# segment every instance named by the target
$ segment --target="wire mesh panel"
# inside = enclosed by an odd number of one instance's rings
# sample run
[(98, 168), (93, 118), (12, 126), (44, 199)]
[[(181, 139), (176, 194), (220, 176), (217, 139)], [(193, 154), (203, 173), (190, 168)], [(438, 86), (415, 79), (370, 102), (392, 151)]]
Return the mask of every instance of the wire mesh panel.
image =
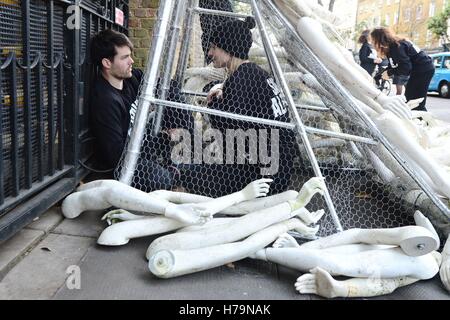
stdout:
[[(345, 230), (353, 227), (370, 228), (381, 227), (385, 228), (412, 224), (416, 201), (421, 189), (404, 171), (358, 115), (341, 105), (336, 104), (327, 87), (321, 87), (304, 63), (308, 57), (299, 55), (293, 40), (269, 9), (261, 4), (262, 20), (268, 34), (263, 34), (249, 16), (254, 14), (248, 1), (188, 1), (183, 5), (179, 3), (174, 5), (160, 61), (149, 61), (148, 73), (157, 62), (158, 80), (153, 92), (144, 85), (140, 95), (140, 106), (150, 104), (150, 110), (145, 128), (141, 129), (144, 136), (140, 144), (136, 166), (130, 165), (132, 156), (136, 151), (130, 138), (116, 173), (117, 178), (125, 178), (127, 172), (132, 172), (131, 185), (143, 190), (173, 189), (215, 197), (237, 191), (253, 180), (264, 177), (273, 179), (270, 194), (277, 194), (289, 190), (299, 190), (303, 184), (317, 173), (313, 164), (317, 162), (321, 173), (325, 178), (328, 190), (340, 221)], [(274, 62), (268, 57), (264, 37), (268, 35), (292, 96), (302, 123), (297, 123), (295, 113), (288, 104), (286, 94), (273, 71)], [(336, 221), (332, 218), (330, 205), (322, 197), (314, 197), (308, 208), (312, 210), (325, 209), (328, 213), (321, 223), (320, 235), (327, 235), (337, 231)], [(392, 164), (400, 173), (400, 178), (388, 181), (383, 171), (378, 168), (376, 159)], [(304, 126), (307, 132), (307, 139), (302, 139), (297, 128), (298, 124)], [(313, 151), (313, 160), (306, 150), (311, 147)], [(177, 32), (183, 24), (182, 34), (179, 38)]]

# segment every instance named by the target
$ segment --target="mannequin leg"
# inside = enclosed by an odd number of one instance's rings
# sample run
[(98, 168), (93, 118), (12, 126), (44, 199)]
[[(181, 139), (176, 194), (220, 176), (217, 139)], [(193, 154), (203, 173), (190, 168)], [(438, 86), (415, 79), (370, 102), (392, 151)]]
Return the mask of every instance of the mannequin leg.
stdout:
[(326, 271), (318, 267), (311, 270), (311, 273), (303, 275), (297, 279), (295, 284), (296, 290), (303, 294), (315, 294), (326, 298), (345, 297), (372, 297), (391, 293), (398, 288), (418, 281), (420, 280), (408, 277), (384, 278), (357, 278), (341, 281), (336, 280)]
[(297, 227), (301, 222), (297, 219), (291, 219), (276, 224), (253, 234), (243, 241), (223, 244), (202, 248), (186, 250), (161, 250), (150, 256), (149, 263), (149, 269), (155, 275), (162, 278), (169, 278), (200, 271), (212, 268), (246, 258), (252, 253), (266, 246), (276, 239), (278, 235), (292, 229)]
[(321, 249), (343, 245), (356, 243), (373, 244), (381, 244), (399, 246), (402, 248), (405, 253), (412, 256), (423, 255), (437, 249), (439, 244), (432, 233), (426, 228), (418, 226), (407, 226), (403, 227), (386, 229), (351, 229), (326, 237), (303, 244), (301, 247), (307, 249)]
[[(274, 262), (300, 271), (307, 271), (319, 266), (328, 272), (333, 275), (341, 275), (350, 277), (367, 278), (373, 277), (388, 278), (407, 276), (418, 279), (428, 279), (432, 277), (439, 271), (440, 259), (440, 253), (434, 252), (416, 257), (406, 256), (400, 248), (394, 248), (370, 250), (365, 250), (364, 245), (354, 245), (350, 253), (343, 253), (341, 249), (335, 252), (330, 248), (326, 250), (310, 249), (306, 249), (302, 246), (298, 248), (268, 248), (258, 251), (255, 257), (262, 260)], [(357, 246), (361, 246), (359, 251)]]

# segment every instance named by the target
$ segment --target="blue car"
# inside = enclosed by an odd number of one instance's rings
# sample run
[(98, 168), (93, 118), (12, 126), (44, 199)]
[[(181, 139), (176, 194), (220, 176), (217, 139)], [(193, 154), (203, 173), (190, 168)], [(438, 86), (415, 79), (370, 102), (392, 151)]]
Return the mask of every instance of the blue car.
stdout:
[(431, 54), (430, 57), (432, 57), (436, 69), (434, 75), (431, 81), (429, 86), (428, 91), (433, 91), (438, 92), (441, 97), (449, 98), (450, 96), (449, 90), (450, 80), (450, 52), (442, 52), (444, 53)]

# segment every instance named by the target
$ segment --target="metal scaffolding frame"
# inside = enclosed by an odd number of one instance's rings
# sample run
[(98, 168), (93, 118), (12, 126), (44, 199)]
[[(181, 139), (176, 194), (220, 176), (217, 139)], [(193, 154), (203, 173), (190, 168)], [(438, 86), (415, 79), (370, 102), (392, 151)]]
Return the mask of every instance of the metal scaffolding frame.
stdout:
[[(323, 177), (322, 173), (308, 138), (308, 133), (312, 133), (370, 145), (381, 143), (431, 200), (443, 215), (450, 219), (450, 211), (425, 182), (398, 153), (378, 129), (372, 121), (360, 108), (355, 100), (309, 49), (290, 24), (269, 0), (252, 0), (248, 1), (252, 8), (252, 12), (259, 30), (271, 69), (287, 100), (293, 122), (290, 124), (222, 112), (183, 103), (179, 103), (165, 100), (172, 69), (175, 58), (175, 52), (181, 31), (183, 40), (174, 77), (179, 83), (183, 81), (187, 65), (189, 46), (191, 42), (192, 33), (193, 15), (201, 13), (231, 17), (241, 18), (247, 15), (235, 13), (204, 9), (198, 7), (198, 0), (189, 0), (176, 3), (172, 0), (162, 1), (160, 6), (157, 24), (148, 58), (148, 63), (145, 82), (139, 101), (139, 106), (125, 156), (124, 162), (120, 174), (120, 181), (130, 185), (134, 173), (144, 136), (145, 129), (150, 117), (150, 106), (155, 106), (156, 114), (153, 120), (153, 134), (158, 132), (161, 119), (165, 107), (194, 111), (221, 116), (237, 120), (245, 120), (261, 124), (267, 124), (292, 130), (300, 137), (316, 177)], [(304, 125), (298, 113), (297, 108), (326, 112), (333, 108), (332, 103), (323, 98), (324, 106), (317, 106), (310, 104), (296, 105), (293, 98), (265, 26), (264, 19), (277, 19), (285, 29), (286, 35), (292, 42), (294, 49), (302, 59), (302, 66), (314, 71), (316, 77), (321, 85), (328, 90), (335, 100), (333, 103), (347, 106), (351, 110), (359, 117), (359, 121), (369, 129), (374, 139), (308, 127)], [(163, 53), (165, 46), (169, 46), (168, 57), (163, 66), (164, 74), (161, 97), (156, 97), (155, 92)], [(324, 195), (325, 200), (335, 226), (339, 232), (343, 229), (327, 188)], [(183, 91), (184, 94), (195, 96), (205, 96), (201, 93)], [(182, 30), (181, 25), (183, 14), (185, 18)]]

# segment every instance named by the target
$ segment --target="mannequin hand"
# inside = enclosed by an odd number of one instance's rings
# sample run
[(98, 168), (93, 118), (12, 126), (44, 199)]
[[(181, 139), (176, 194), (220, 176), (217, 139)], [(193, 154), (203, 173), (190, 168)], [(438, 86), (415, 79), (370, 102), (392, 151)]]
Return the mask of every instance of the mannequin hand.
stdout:
[(319, 267), (315, 267), (317, 268), (312, 269), (309, 274), (305, 274), (299, 277), (296, 282), (295, 285), (296, 290), (303, 294), (315, 294), (326, 298), (343, 297), (347, 296), (345, 288), (342, 287), (339, 282), (332, 278), (332, 277), (328, 272), (324, 270)]
[(139, 216), (122, 209), (116, 209), (108, 212), (100, 219), (102, 220), (106, 220), (107, 224), (111, 225), (118, 222), (129, 220), (133, 220), (138, 219), (145, 218), (145, 216)]
[(189, 225), (204, 224), (212, 219), (212, 214), (209, 210), (206, 205), (200, 203), (198, 204), (178, 204), (169, 203), (166, 208), (164, 214), (166, 217), (174, 219), (180, 221)]
[(314, 177), (307, 181), (302, 187), (299, 194), (295, 200), (290, 200), (289, 202), (292, 211), (298, 210), (298, 209), (302, 208), (307, 205), (313, 196), (317, 193), (323, 195), (326, 188), (325, 183), (323, 178)]
[(387, 96), (382, 93), (375, 99), (385, 110), (388, 110), (395, 114), (398, 117), (402, 119), (412, 119), (412, 115), (410, 109), (406, 103), (406, 99), (404, 95), (391, 96)]
[(208, 104), (212, 102), (214, 98), (218, 99), (222, 99), (223, 95), (223, 83), (219, 84), (218, 84), (212, 87), (208, 93), (207, 98), (207, 102)]
[(303, 237), (307, 239), (316, 239), (316, 235), (319, 229), (319, 226), (309, 227), (301, 223), (299, 226), (294, 229), (297, 232)]
[(273, 179), (269, 179), (265, 178), (267, 179), (261, 179), (254, 181), (249, 184), (243, 189), (241, 191), (245, 199), (246, 200), (250, 200), (254, 199), (258, 197), (262, 197), (266, 196), (269, 191), (270, 186), (267, 184), (273, 181)]
[(282, 233), (273, 244), (272, 247), (275, 248), (294, 248), (299, 247), (299, 245), (295, 239), (295, 238), (290, 235), (287, 233)]
[(305, 208), (301, 208), (293, 212), (293, 214), (297, 215), (306, 225), (315, 224), (321, 219), (325, 212), (323, 209), (313, 212), (311, 212)]
[(442, 258), (443, 258), (442, 263), (440, 267), (440, 277), (443, 284), (446, 289), (450, 292), (450, 257), (444, 254), (443, 253)]

